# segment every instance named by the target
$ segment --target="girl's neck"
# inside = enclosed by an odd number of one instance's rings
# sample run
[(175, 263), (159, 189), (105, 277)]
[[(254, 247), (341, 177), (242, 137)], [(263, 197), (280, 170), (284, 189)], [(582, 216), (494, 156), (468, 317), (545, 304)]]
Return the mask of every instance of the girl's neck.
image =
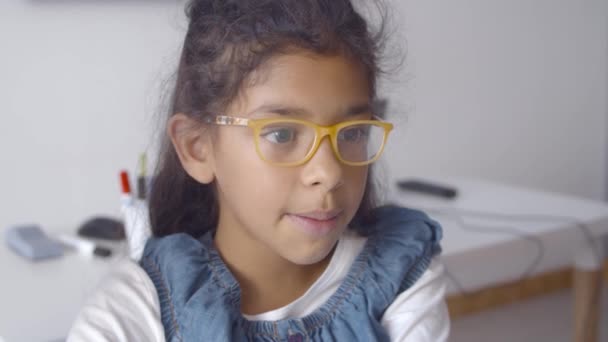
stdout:
[(326, 257), (318, 263), (309, 265), (297, 265), (271, 252), (261, 244), (249, 243), (243, 243), (236, 246), (232, 241), (240, 241), (230, 236), (231, 231), (218, 229), (214, 242), (223, 260), (238, 282), (241, 290), (241, 309), (243, 313), (253, 315), (279, 308), (292, 302), (304, 294), (321, 275), (326, 268), (333, 255), (333, 251)]

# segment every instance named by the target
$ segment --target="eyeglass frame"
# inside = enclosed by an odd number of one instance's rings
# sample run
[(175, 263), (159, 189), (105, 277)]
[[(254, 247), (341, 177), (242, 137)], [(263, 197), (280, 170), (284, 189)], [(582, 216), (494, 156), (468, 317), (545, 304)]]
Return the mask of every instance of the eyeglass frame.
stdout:
[[(293, 167), (302, 165), (308, 162), (316, 153), (324, 138), (328, 136), (335, 156), (341, 163), (351, 166), (362, 166), (371, 164), (379, 159), (384, 150), (388, 136), (394, 127), (393, 124), (386, 122), (375, 116), (370, 120), (356, 120), (344, 121), (328, 126), (322, 126), (310, 121), (290, 118), (271, 118), (253, 119), (221, 115), (218, 115), (210, 117), (206, 117), (203, 123), (221, 126), (233, 126), (250, 127), (254, 132), (254, 138), (257, 155), (264, 161), (272, 165), (287, 167)], [(263, 154), (259, 145), (259, 136), (263, 127), (274, 123), (296, 123), (305, 125), (315, 130), (315, 139), (307, 154), (302, 160), (295, 162), (281, 163), (268, 160)], [(362, 162), (352, 162), (343, 159), (338, 148), (338, 133), (342, 128), (362, 124), (371, 124), (380, 127), (384, 129), (383, 141), (377, 153), (372, 159)]]

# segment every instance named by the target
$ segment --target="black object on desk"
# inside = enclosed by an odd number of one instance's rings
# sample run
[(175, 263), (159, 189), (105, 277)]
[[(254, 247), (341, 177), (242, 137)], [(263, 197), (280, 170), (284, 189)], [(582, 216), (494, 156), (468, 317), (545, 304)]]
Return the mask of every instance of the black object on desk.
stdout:
[(108, 217), (99, 216), (86, 220), (79, 228), (77, 234), (84, 237), (111, 240), (121, 240), (125, 239), (125, 232), (123, 223), (121, 221)]
[(421, 180), (403, 180), (397, 182), (397, 186), (402, 190), (412, 191), (440, 197), (450, 199), (454, 199), (457, 195), (457, 190), (456, 188), (438, 184), (433, 182)]

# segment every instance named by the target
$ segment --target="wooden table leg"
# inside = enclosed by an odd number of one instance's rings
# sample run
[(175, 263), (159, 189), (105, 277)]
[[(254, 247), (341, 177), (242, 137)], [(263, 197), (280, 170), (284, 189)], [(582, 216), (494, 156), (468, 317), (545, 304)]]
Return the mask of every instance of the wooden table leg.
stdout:
[(598, 334), (598, 323), (600, 320), (600, 299), (602, 291), (602, 278), (603, 262), (604, 258), (601, 246), (597, 246), (595, 254), (589, 247), (579, 249), (576, 257), (573, 275), (574, 305), (574, 342), (597, 342)]

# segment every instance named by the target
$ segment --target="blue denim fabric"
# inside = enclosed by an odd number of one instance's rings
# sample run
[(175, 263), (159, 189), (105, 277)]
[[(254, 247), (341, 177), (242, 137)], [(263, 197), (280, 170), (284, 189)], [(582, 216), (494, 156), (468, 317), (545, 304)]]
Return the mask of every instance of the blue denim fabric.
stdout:
[(398, 295), (415, 283), (428, 267), (432, 257), (441, 251), (439, 241), (443, 235), (440, 225), (422, 212), (399, 207), (382, 207), (375, 210), (377, 221), (373, 227), (363, 227), (369, 234), (368, 240), (336, 292), (317, 310), (305, 317), (275, 321), (249, 321), (240, 314), (240, 291), (238, 283), (223, 262), (213, 244), (211, 232), (198, 240), (186, 234), (175, 234), (161, 238), (152, 238), (147, 243), (140, 263), (155, 285), (160, 300), (161, 316), (167, 341), (388, 341), (389, 337), (380, 323), (383, 313)]

